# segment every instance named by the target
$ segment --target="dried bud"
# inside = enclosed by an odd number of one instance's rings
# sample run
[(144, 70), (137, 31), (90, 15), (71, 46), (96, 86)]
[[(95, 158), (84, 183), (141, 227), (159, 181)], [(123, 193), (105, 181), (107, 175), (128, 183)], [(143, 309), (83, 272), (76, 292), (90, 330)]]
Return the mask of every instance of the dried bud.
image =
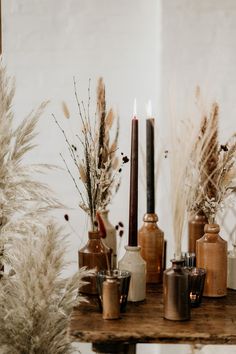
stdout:
[(124, 232), (125, 231), (121, 230), (119, 232), (119, 236), (122, 237)]
[(122, 159), (123, 163), (128, 163), (129, 162), (129, 158), (126, 156), (125, 155)]

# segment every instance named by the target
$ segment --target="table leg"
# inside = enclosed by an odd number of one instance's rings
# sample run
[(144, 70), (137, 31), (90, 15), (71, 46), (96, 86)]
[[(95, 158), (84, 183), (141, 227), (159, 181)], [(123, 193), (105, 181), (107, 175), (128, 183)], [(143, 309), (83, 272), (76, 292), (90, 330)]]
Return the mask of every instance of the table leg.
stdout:
[(92, 346), (92, 350), (97, 353), (102, 354), (136, 354), (136, 344), (132, 344), (114, 343), (93, 343)]

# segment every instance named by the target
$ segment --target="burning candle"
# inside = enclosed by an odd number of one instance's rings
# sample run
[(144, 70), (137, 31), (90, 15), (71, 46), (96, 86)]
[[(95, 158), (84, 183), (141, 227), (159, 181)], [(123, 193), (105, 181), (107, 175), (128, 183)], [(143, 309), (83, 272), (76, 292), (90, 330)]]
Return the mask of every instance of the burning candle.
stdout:
[(131, 147), (130, 170), (130, 191), (129, 214), (129, 243), (128, 241), (129, 246), (137, 246), (137, 224), (138, 214), (137, 216), (138, 210), (138, 121), (136, 111), (136, 98), (134, 101), (134, 109), (132, 121), (131, 142)]
[(148, 119), (146, 121), (146, 178), (147, 200), (147, 213), (151, 214), (155, 213), (155, 197), (154, 176), (154, 119), (152, 116), (152, 112), (151, 101), (149, 101), (147, 107), (147, 115)]

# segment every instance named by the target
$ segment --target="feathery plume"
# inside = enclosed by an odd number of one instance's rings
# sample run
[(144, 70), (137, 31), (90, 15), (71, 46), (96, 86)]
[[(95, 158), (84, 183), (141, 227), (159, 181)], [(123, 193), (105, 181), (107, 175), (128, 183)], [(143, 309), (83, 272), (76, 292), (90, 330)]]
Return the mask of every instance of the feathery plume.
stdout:
[(62, 278), (61, 273), (67, 264), (64, 258), (65, 250), (67, 245), (66, 238), (61, 229), (50, 223), (45, 230), (34, 230), (34, 235), (19, 239), (14, 238), (13, 246), (9, 256), (9, 260), (13, 270), (10, 275), (5, 275), (0, 282), (0, 307), (1, 311), (0, 332), (0, 351), (6, 354), (19, 354), (30, 353), (39, 354), (43, 353), (48, 354), (68, 354), (73, 352), (67, 333), (70, 316), (73, 307), (86, 299), (77, 295), (81, 286), (85, 284), (82, 278), (94, 275), (94, 271), (88, 271), (82, 268), (71, 277), (67, 278)]

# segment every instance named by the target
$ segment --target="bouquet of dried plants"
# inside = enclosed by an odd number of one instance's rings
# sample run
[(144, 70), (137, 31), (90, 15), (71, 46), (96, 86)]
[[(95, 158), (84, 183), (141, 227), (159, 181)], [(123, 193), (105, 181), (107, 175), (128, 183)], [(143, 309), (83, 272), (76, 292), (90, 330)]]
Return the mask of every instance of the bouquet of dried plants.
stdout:
[[(110, 202), (113, 195), (117, 192), (120, 185), (120, 173), (122, 168), (122, 164), (128, 161), (126, 155), (121, 159), (117, 156), (118, 145), (117, 147), (119, 132), (119, 120), (112, 109), (106, 110), (105, 87), (102, 77), (98, 80), (97, 93), (97, 110), (93, 121), (90, 112), (90, 83), (88, 91), (88, 103), (86, 109), (83, 101), (79, 101), (76, 84), (74, 80), (75, 94), (81, 126), (81, 129), (76, 136), (76, 141), (70, 142), (66, 133), (54, 116), (54, 118), (65, 138), (70, 155), (78, 173), (78, 177), (73, 174), (70, 169), (66, 160), (62, 157), (68, 171), (80, 196), (80, 207), (89, 215), (93, 230), (96, 226), (96, 216), (97, 212), (105, 210)], [(66, 118), (70, 118), (69, 108), (63, 102), (63, 111)], [(113, 139), (111, 139), (112, 129), (116, 120), (116, 125), (113, 132)]]
[(171, 203), (172, 221), (175, 244), (175, 259), (181, 259), (181, 247), (184, 225), (186, 218), (186, 205), (188, 198), (188, 188), (186, 188), (186, 176), (188, 175), (190, 158), (192, 153), (193, 141), (195, 141), (198, 131), (196, 122), (188, 119), (177, 121), (174, 114), (171, 121), (170, 148), (168, 153), (168, 157), (170, 162), (170, 181)]
[(236, 190), (236, 133), (231, 137), (225, 145), (220, 145), (218, 139), (219, 107), (217, 103), (213, 103), (209, 115), (203, 115), (199, 132), (196, 142), (193, 147), (191, 158), (191, 170), (188, 175), (189, 190), (187, 204), (189, 212), (194, 213), (204, 212), (210, 223), (214, 222), (218, 211), (223, 209), (230, 200)]
[(38, 108), (30, 113), (17, 128), (13, 128), (14, 118), (12, 107), (12, 101), (14, 97), (15, 89), (14, 81), (7, 76), (5, 68), (0, 64), (0, 263), (3, 263), (3, 258), (7, 258), (6, 246), (11, 242), (12, 235), (28, 233), (28, 229), (32, 223), (40, 223), (40, 216), (45, 212), (52, 208), (61, 206), (59, 202), (55, 200), (48, 186), (36, 180), (32, 175), (36, 173), (42, 173), (51, 166), (44, 164), (25, 164), (23, 160), (26, 154), (32, 150), (35, 146), (32, 141), (36, 135), (35, 129), (39, 118), (45, 109), (47, 102), (42, 103)]
[(78, 296), (78, 289), (85, 284), (82, 278), (94, 275), (94, 271), (88, 271), (83, 268), (76, 272), (72, 277), (66, 278), (61, 278), (61, 273), (67, 265), (64, 258), (66, 246), (66, 237), (58, 227), (51, 223), (49, 223), (44, 231), (36, 229), (32, 230), (32, 235), (28, 235), (28, 237), (14, 238), (13, 245), (9, 254), (9, 259), (15, 274), (8, 276), (5, 274), (0, 283), (0, 310), (1, 314), (0, 329), (0, 352), (4, 354), (23, 354), (27, 353), (36, 354), (65, 354), (73, 352), (68, 335), (68, 326), (73, 306), (85, 300), (83, 297)]

